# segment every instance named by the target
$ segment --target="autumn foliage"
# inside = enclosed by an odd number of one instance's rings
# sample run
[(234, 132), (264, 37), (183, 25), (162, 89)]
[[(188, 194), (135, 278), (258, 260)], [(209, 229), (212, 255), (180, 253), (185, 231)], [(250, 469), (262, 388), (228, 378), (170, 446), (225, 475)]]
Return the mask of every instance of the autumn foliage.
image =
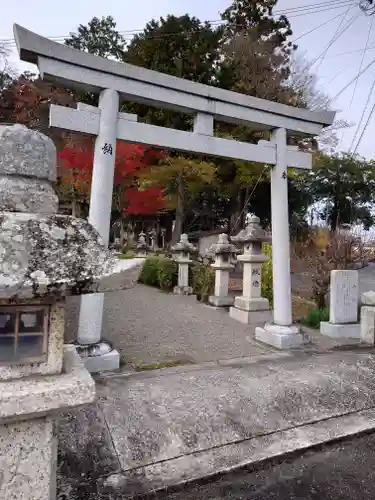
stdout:
[[(116, 208), (125, 215), (155, 215), (166, 208), (166, 201), (164, 197), (162, 187), (154, 186), (139, 190), (138, 180), (148, 169), (164, 157), (163, 153), (154, 149), (138, 145), (129, 144), (118, 141), (116, 147), (115, 171), (114, 180), (114, 196)], [(94, 155), (92, 141), (77, 141), (65, 147), (59, 155), (60, 174), (63, 183), (71, 185), (79, 195), (86, 195), (90, 192)]]

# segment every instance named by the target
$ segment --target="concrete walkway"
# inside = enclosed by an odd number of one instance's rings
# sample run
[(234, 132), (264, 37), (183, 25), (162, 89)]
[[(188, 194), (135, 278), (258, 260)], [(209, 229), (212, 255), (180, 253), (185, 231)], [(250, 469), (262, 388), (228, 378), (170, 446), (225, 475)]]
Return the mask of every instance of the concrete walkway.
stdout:
[[(175, 361), (199, 363), (241, 357), (257, 356), (274, 351), (270, 347), (256, 342), (252, 337), (255, 328), (244, 325), (230, 318), (227, 311), (215, 310), (191, 297), (166, 294), (156, 289), (138, 284), (135, 288), (119, 292), (106, 294), (103, 333), (104, 337), (112, 342), (120, 352), (124, 363), (138, 365), (169, 361)], [(70, 333), (70, 340), (76, 337), (79, 299), (73, 298), (68, 301), (68, 318), (66, 331)]]
[(330, 441), (361, 433), (375, 428), (375, 357), (370, 350), (357, 350), (350, 352), (345, 350), (316, 355), (300, 352), (264, 356), (256, 362), (229, 362), (224, 366), (190, 366), (129, 375), (106, 374), (97, 379), (97, 405), (64, 416), (60, 422), (59, 464), (59, 500), (123, 500), (139, 493), (171, 487), (250, 464), (256, 464)]

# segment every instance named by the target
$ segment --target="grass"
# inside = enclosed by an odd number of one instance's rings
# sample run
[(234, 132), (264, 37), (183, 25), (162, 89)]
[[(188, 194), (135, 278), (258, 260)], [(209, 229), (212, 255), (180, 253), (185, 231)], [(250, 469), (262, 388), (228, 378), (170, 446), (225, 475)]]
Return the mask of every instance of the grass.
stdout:
[(179, 366), (193, 364), (189, 361), (185, 360), (174, 360), (172, 361), (168, 361), (150, 364), (143, 364), (137, 365), (133, 368), (136, 372), (149, 371), (162, 369), (166, 368), (177, 367)]

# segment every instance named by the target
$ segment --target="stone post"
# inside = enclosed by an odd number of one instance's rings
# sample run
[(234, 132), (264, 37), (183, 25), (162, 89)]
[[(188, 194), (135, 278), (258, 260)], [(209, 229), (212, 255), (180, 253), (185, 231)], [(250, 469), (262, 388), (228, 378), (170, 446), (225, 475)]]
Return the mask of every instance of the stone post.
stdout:
[(146, 234), (143, 232), (142, 231), (139, 235), (139, 237), (137, 245), (137, 256), (142, 258), (146, 258), (147, 257), (147, 253), (148, 247), (146, 240)]
[[(106, 89), (101, 92), (99, 100), (100, 118), (100, 128), (95, 143), (92, 185), (90, 198), (89, 221), (99, 233), (105, 245), (108, 246), (109, 235), (116, 150), (118, 112), (119, 108), (119, 96), (117, 91), (110, 89)], [(119, 353), (106, 341), (101, 339), (104, 302), (104, 294), (92, 294), (82, 297), (81, 302), (77, 343), (77, 349), (81, 356), (88, 357), (95, 357), (95, 363), (88, 362), (88, 366), (95, 366), (95, 371), (119, 369)]]
[(192, 287), (189, 286), (189, 267), (192, 262), (194, 262), (190, 259), (190, 255), (192, 252), (196, 252), (196, 248), (189, 242), (187, 234), (182, 234), (181, 237), (180, 242), (171, 248), (172, 252), (177, 255), (176, 260), (178, 264), (178, 285), (174, 289), (175, 294), (187, 295), (191, 295), (193, 292)]
[(209, 303), (214, 306), (219, 307), (225, 307), (233, 305), (234, 298), (228, 295), (229, 285), (229, 278), (230, 270), (234, 268), (234, 267), (231, 261), (232, 257), (236, 254), (236, 247), (229, 243), (228, 236), (224, 233), (219, 235), (219, 240), (217, 244), (212, 245), (207, 253), (215, 255), (215, 261), (212, 265), (212, 268), (215, 269), (215, 290), (214, 295), (209, 297)]
[(360, 332), (361, 328), (358, 322), (358, 308), (359, 302), (358, 291), (359, 287), (358, 280), (358, 271), (354, 270), (336, 270), (331, 271), (330, 292), (330, 313), (329, 322), (320, 322), (320, 334), (331, 337), (352, 338), (360, 338)]
[(254, 323), (263, 323), (271, 320), (272, 316), (269, 306), (268, 299), (261, 297), (261, 267), (263, 263), (268, 261), (268, 257), (262, 253), (262, 243), (269, 241), (269, 237), (261, 227), (259, 217), (253, 216), (248, 219), (246, 227), (238, 235), (231, 238), (231, 240), (240, 244), (244, 247), (243, 253), (237, 257), (238, 261), (243, 262), (243, 295), (235, 298), (234, 307), (230, 307), (230, 316), (234, 319), (246, 324)]
[(361, 343), (368, 344), (374, 346), (375, 344), (375, 291), (370, 291), (363, 294), (361, 298), (360, 328), (360, 337)]

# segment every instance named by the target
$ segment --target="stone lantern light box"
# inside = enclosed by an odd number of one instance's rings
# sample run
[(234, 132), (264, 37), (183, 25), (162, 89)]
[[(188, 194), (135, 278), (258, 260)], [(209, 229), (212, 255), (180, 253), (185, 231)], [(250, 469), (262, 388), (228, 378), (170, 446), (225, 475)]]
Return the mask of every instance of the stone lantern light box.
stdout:
[(45, 305), (39, 306), (20, 306), (0, 307), (0, 364), (43, 362), (47, 361), (47, 354), (49, 327), (50, 307)]

